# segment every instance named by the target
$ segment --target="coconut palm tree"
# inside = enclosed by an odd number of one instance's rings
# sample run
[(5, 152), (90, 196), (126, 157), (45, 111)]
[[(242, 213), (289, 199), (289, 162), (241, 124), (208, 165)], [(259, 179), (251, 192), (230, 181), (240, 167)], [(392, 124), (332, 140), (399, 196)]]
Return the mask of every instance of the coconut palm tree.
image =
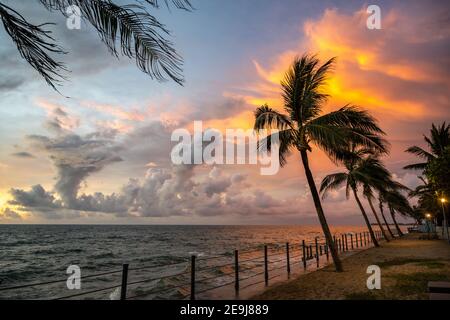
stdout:
[[(390, 240), (382, 224), (373, 204), (374, 194), (373, 188), (372, 187), (369, 183), (368, 181), (364, 183), (363, 190), (363, 194), (367, 200), (374, 216), (379, 227), (383, 235), (384, 238), (388, 243)], [(387, 226), (386, 219), (385, 221), (385, 222)]]
[(403, 233), (399, 227), (398, 223), (396, 219), (396, 213), (400, 213), (401, 215), (414, 217), (413, 211), (407, 198), (399, 191), (407, 187), (402, 188), (400, 184), (397, 184), (397, 188), (391, 188), (385, 191), (380, 193), (380, 202), (387, 204), (389, 210), (396, 229), (399, 236), (403, 236)]
[(334, 57), (322, 64), (316, 56), (306, 54), (296, 58), (287, 72), (284, 79), (281, 83), (285, 114), (266, 105), (259, 107), (255, 112), (255, 130), (275, 128), (279, 131), (260, 141), (259, 146), (270, 151), (273, 139), (276, 133), (279, 138), (279, 154), (280, 164), (284, 165), (290, 152), (294, 150), (299, 152), (320, 224), (327, 242), (337, 271), (343, 270), (325, 215), (310, 167), (308, 154), (312, 152), (312, 145), (315, 145), (324, 151), (333, 161), (338, 162), (344, 156), (342, 146), (353, 143), (382, 151), (385, 151), (385, 145), (380, 135), (384, 134), (377, 124), (375, 119), (365, 111), (353, 106), (348, 105), (336, 111), (321, 115), (324, 102), (329, 98), (322, 90), (329, 73), (335, 62)]
[(395, 216), (396, 215), (392, 216), (393, 212), (390, 208), (398, 208), (405, 216), (409, 210), (409, 203), (405, 197), (400, 193), (403, 191), (411, 191), (409, 188), (398, 182), (393, 180), (390, 172), (386, 168), (385, 170), (384, 179), (379, 179), (375, 180), (375, 187), (378, 192), (379, 207), (382, 217), (389, 232), (393, 239), (395, 236), (390, 228), (384, 213), (384, 209), (383, 202), (386, 198), (392, 202), (396, 202), (390, 205), (388, 201), (388, 206), (390, 210), (392, 218), (399, 235), (400, 235), (401, 237), (402, 233), (396, 221)]
[[(67, 7), (75, 5), (80, 9), (80, 18), (92, 25), (99, 35), (101, 40), (113, 55), (117, 56), (121, 54), (126, 57), (135, 59), (138, 67), (151, 77), (160, 81), (171, 79), (179, 84), (183, 84), (182, 69), (182, 59), (173, 47), (172, 43), (165, 36), (169, 35), (169, 31), (140, 3), (144, 1), (149, 5), (155, 8), (159, 6), (159, 0), (134, 0), (135, 4), (119, 5), (110, 0), (39, 0), (42, 5), (50, 11), (58, 11), (68, 18)], [(65, 79), (63, 75), (67, 70), (64, 64), (55, 60), (51, 55), (56, 54), (64, 54), (65, 52), (56, 42), (47, 28), (52, 23), (33, 24), (12, 7), (0, 1), (0, 17), (6, 32), (15, 44), (20, 54), (45, 80), (50, 86), (56, 90), (55, 86)], [(178, 9), (191, 10), (192, 7), (189, 0), (164, 0), (167, 6), (171, 3)]]
[(436, 127), (433, 123), (430, 131), (431, 135), (430, 138), (424, 135), (424, 139), (428, 146), (431, 151), (427, 151), (422, 148), (418, 146), (413, 146), (407, 149), (406, 152), (411, 153), (427, 161), (425, 162), (418, 163), (405, 166), (404, 169), (425, 170), (426, 166), (431, 160), (435, 159), (440, 156), (444, 153), (446, 147), (450, 146), (450, 124), (446, 124), (445, 122), (440, 126)]
[(348, 200), (351, 190), (362, 214), (370, 234), (372, 241), (377, 248), (379, 245), (372, 228), (370, 221), (358, 195), (358, 188), (362, 186), (364, 196), (366, 196), (373, 211), (375, 217), (380, 228), (384, 232), (380, 221), (372, 203), (373, 193), (372, 186), (380, 187), (383, 181), (386, 181), (386, 175), (390, 175), (378, 159), (373, 155), (374, 151), (366, 148), (358, 148), (354, 146), (348, 146), (348, 156), (342, 162), (347, 171), (328, 175), (323, 179), (320, 188), (323, 198), (325, 198), (328, 192), (333, 190), (337, 190), (345, 184), (346, 188), (346, 195)]
[[(389, 242), (390, 241), (376, 211), (375, 207), (373, 203), (374, 195), (374, 189), (379, 193), (384, 192), (385, 190), (394, 186), (394, 182), (392, 181), (391, 174), (378, 157), (379, 155), (369, 153), (366, 159), (360, 160), (360, 166), (366, 166), (366, 170), (369, 174), (363, 182), (363, 193), (367, 200), (374, 216), (381, 231), (385, 240)], [(387, 227), (393, 238), (393, 235), (389, 227), (382, 211), (381, 212), (382, 216)]]
[(380, 212), (387, 229), (389, 233), (392, 238), (395, 238), (395, 236), (391, 229), (384, 213), (384, 206), (382, 200), (381, 202), (381, 198), (379, 195), (379, 206)]

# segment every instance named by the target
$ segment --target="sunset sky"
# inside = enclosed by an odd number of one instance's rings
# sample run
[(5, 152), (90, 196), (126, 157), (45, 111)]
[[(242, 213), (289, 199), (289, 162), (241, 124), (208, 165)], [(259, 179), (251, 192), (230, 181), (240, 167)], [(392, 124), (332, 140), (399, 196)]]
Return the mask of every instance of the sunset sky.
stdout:
[[(416, 160), (403, 151), (410, 145), (423, 145), (422, 135), (427, 134), (432, 122), (450, 121), (450, 8), (445, 1), (376, 1), (382, 10), (381, 30), (368, 30), (366, 24), (368, 3), (361, 1), (246, 0), (242, 1), (192, 0), (196, 9), (192, 12), (161, 8), (154, 14), (173, 32), (172, 39), (184, 60), (185, 86), (169, 82), (156, 82), (138, 70), (132, 60), (112, 57), (90, 26), (83, 24), (81, 30), (68, 30), (61, 14), (49, 13), (36, 1), (5, 1), (34, 23), (54, 22), (53, 34), (69, 54), (61, 58), (71, 71), (57, 93), (19, 56), (17, 48), (0, 26), (0, 223), (144, 223), (167, 224), (268, 224), (318, 223), (298, 154), (293, 153), (286, 166), (275, 176), (260, 176), (258, 165), (172, 166), (170, 158), (172, 130), (179, 128), (192, 128), (193, 121), (202, 120), (204, 128), (213, 128), (223, 131), (227, 128), (252, 128), (255, 108), (265, 103), (282, 111), (279, 83), (293, 58), (306, 52), (315, 53), (322, 59), (337, 57), (337, 64), (327, 89), (331, 97), (323, 111), (331, 111), (350, 103), (368, 109), (379, 121), (392, 145), (390, 155), (384, 159), (397, 180), (412, 188), (418, 183), (418, 172), (404, 171), (402, 167)], [(343, 190), (331, 194), (324, 202), (325, 213), (332, 224), (362, 224), (363, 220), (352, 198), (346, 200)], [(326, 174), (341, 170), (315, 148), (309, 159), (318, 184)]]

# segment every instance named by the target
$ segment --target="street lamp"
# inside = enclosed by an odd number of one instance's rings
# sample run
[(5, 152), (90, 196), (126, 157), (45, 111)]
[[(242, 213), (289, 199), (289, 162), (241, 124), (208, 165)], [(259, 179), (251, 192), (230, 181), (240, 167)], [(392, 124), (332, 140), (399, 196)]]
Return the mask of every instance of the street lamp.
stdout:
[(441, 201), (443, 217), (443, 231), (445, 230), (446, 239), (450, 242), (449, 234), (448, 229), (447, 217), (446, 216), (444, 204), (447, 200), (443, 197), (439, 200)]
[(428, 236), (428, 240), (430, 240), (431, 225), (432, 215), (430, 213), (426, 213), (425, 215), (426, 219), (427, 230)]

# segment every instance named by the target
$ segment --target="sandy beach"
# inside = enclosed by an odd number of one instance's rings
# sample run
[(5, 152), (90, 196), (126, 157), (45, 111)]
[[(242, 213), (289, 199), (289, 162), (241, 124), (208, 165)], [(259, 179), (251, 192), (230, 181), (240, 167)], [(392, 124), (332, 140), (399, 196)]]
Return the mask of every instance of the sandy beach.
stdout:
[[(383, 242), (380, 248), (371, 248), (343, 259), (344, 272), (336, 273), (332, 265), (311, 273), (300, 276), (296, 279), (273, 286), (261, 294), (254, 296), (252, 299), (365, 299), (429, 299), (426, 291), (427, 281), (450, 281), (450, 245), (442, 240), (420, 240), (418, 234), (408, 234), (402, 238), (387, 242)], [(366, 281), (369, 276), (366, 272), (368, 265), (378, 265), (381, 269), (381, 290), (367, 290)]]

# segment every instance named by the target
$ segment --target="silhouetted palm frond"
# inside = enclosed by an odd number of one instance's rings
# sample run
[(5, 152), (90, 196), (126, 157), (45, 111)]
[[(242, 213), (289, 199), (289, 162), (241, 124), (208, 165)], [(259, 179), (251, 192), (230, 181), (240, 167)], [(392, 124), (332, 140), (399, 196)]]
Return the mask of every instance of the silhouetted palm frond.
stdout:
[(320, 60), (315, 56), (306, 54), (299, 58), (296, 58), (288, 71), (286, 72), (285, 77), (281, 84), (283, 92), (284, 104), (285, 109), (289, 114), (291, 119), (299, 123), (299, 126), (310, 119), (315, 117), (321, 112), (322, 106), (328, 97), (328, 95), (321, 91), (329, 73), (334, 66), (335, 58), (332, 58), (320, 66)]
[[(60, 10), (66, 16), (65, 8), (69, 5), (75, 5), (79, 7), (81, 12), (81, 17), (89, 22), (97, 31), (101, 39), (106, 45), (112, 54), (116, 55), (121, 54), (130, 58), (134, 58), (138, 67), (144, 72), (159, 81), (163, 81), (169, 78), (173, 80), (179, 84), (183, 84), (182, 67), (182, 60), (174, 48), (171, 42), (164, 37), (170, 34), (168, 30), (152, 15), (148, 13), (142, 5), (129, 5), (119, 6), (108, 0), (62, 0), (58, 1), (44, 0), (40, 0), (42, 3), (47, 4), (47, 8)], [(59, 2), (61, 6), (54, 5)], [(156, 1), (153, 5), (157, 5)]]
[(283, 114), (271, 108), (266, 104), (258, 108), (257, 108), (254, 114), (255, 118), (254, 130), (261, 130), (267, 128), (272, 128), (274, 127), (280, 130), (283, 130), (287, 128), (292, 128), (292, 124), (289, 118)]
[[(188, 0), (163, 0), (166, 6), (169, 7), (171, 2), (176, 8), (189, 11), (193, 9), (193, 7), (190, 1)], [(158, 8), (159, 6), (159, 0), (145, 0), (145, 1), (153, 6)]]
[(413, 146), (408, 148), (406, 152), (413, 154), (425, 160), (426, 162), (417, 163), (405, 166), (404, 169), (421, 170), (425, 170), (428, 163), (437, 157), (442, 155), (446, 147), (450, 146), (450, 124), (446, 124), (445, 121), (441, 126), (437, 126), (433, 123), (430, 132), (430, 137), (424, 135), (424, 140), (427, 144), (430, 150), (430, 152), (418, 146)]
[(55, 84), (59, 83), (63, 79), (62, 72), (66, 70), (64, 64), (55, 60), (50, 54), (61, 54), (65, 53), (59, 46), (55, 44), (50, 31), (43, 29), (51, 23), (36, 25), (30, 24), (23, 16), (13, 9), (1, 3), (0, 4), (0, 17), (6, 31), (16, 45), (19, 52), (22, 57), (44, 78), (46, 82), (56, 90)]
[[(159, 81), (165, 81), (170, 79), (181, 85), (184, 81), (182, 70), (183, 61), (180, 55), (175, 50), (171, 41), (166, 38), (171, 35), (166, 27), (144, 8), (143, 1), (134, 0), (139, 4), (118, 5), (110, 0), (39, 0), (49, 11), (60, 11), (64, 16), (68, 17), (66, 10), (69, 6), (77, 6), (81, 11), (80, 18), (84, 20), (93, 26), (112, 54), (117, 56), (121, 55), (135, 59), (137, 65), (140, 70)], [(20, 53), (45, 79), (54, 88), (62, 78), (61, 73), (64, 69), (63, 65), (52, 59), (51, 53), (63, 53), (62, 49), (55, 44), (48, 31), (41, 28), (50, 24), (34, 25), (29, 23), (22, 16), (12, 9), (0, 3), (0, 14), (6, 30), (16, 44)], [(177, 8), (189, 11), (193, 9), (190, 0), (163, 0), (168, 8), (171, 4)], [(144, 0), (151, 6), (158, 8), (161, 1), (155, 0)]]
[(339, 189), (342, 186), (347, 182), (348, 178), (349, 178), (347, 173), (343, 172), (339, 173), (336, 173), (328, 175), (322, 180), (320, 187), (320, 191), (322, 194), (322, 199), (325, 199), (327, 195), (330, 191)]
[[(295, 131), (292, 129), (282, 130), (277, 132), (278, 138), (278, 148), (279, 162), (282, 167), (286, 164), (287, 158), (290, 154), (290, 151), (293, 146), (295, 146)], [(275, 133), (273, 133), (263, 138), (258, 140), (257, 145), (258, 150), (261, 151), (273, 152), (272, 147), (274, 141)]]

